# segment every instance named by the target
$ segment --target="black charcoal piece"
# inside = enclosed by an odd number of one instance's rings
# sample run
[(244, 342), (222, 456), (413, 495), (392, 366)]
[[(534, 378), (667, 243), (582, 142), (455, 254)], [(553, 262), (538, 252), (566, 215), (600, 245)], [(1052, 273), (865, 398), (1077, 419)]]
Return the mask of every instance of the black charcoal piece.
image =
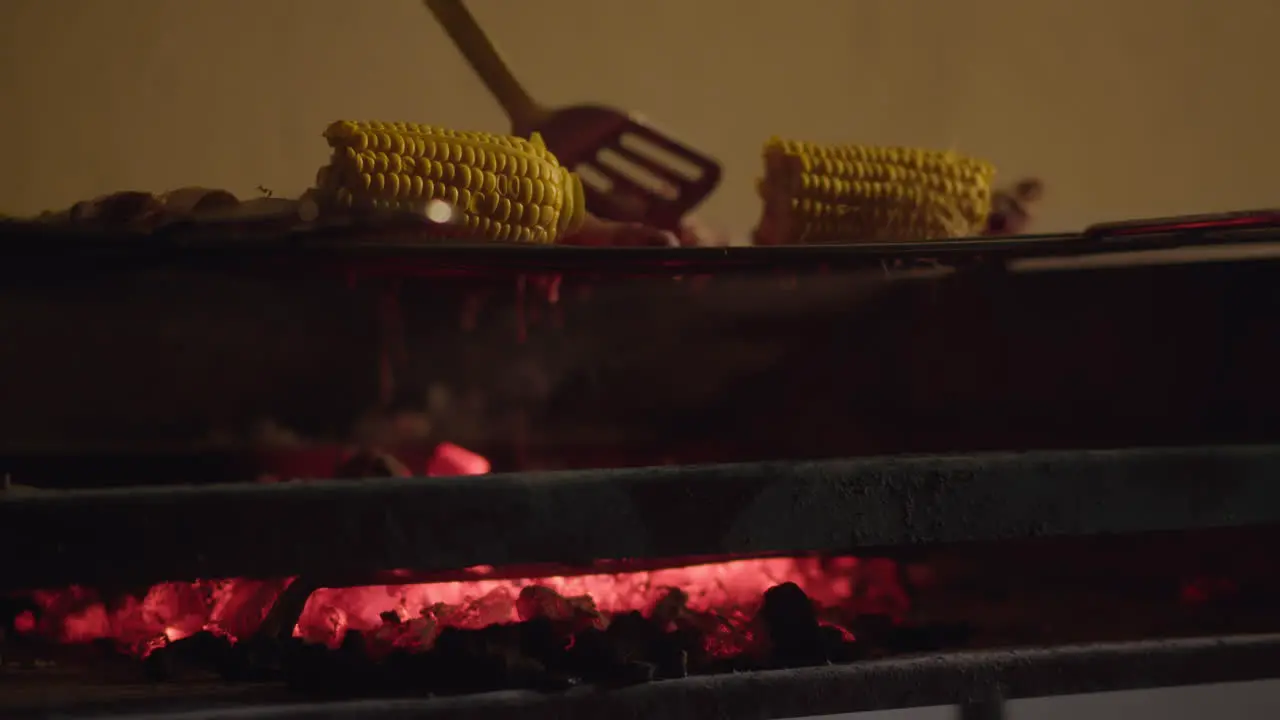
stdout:
[(824, 654), (829, 661), (837, 663), (852, 662), (863, 658), (863, 649), (858, 642), (848, 639), (845, 632), (838, 627), (824, 626), (820, 628), (823, 650)]
[(233, 645), (228, 638), (205, 631), (200, 631), (174, 641), (168, 642), (150, 652), (144, 660), (144, 670), (148, 677), (154, 680), (172, 680), (196, 674), (220, 671), (229, 664), (233, 651)]
[(823, 633), (812, 601), (797, 584), (788, 582), (769, 589), (765, 594), (759, 616), (768, 632), (771, 662), (780, 667), (799, 667), (825, 664), (827, 660)]
[(672, 679), (686, 677), (689, 673), (689, 653), (681, 642), (682, 638), (673, 633), (665, 633), (660, 635), (653, 648), (651, 657), (656, 666), (657, 676), (662, 679)]
[(262, 682), (279, 679), (281, 675), (284, 659), (299, 648), (303, 642), (299, 639), (291, 637), (283, 639), (261, 634), (254, 634), (242, 641), (235, 643), (225, 657), (223, 664), (218, 669), (223, 678), (231, 682), (248, 681)]
[(611, 645), (611, 639), (604, 631), (594, 628), (590, 628), (574, 635), (572, 647), (568, 651), (567, 670), (589, 683), (596, 682), (607, 675), (609, 669), (616, 661)]
[(551, 620), (544, 618), (537, 618), (519, 623), (519, 644), (521, 653), (527, 657), (537, 659), (549, 668), (564, 668), (568, 649), (573, 637), (559, 628)]
[(653, 647), (660, 635), (654, 625), (639, 612), (628, 612), (613, 617), (610, 622), (606, 631), (614, 660), (623, 663), (650, 660)]

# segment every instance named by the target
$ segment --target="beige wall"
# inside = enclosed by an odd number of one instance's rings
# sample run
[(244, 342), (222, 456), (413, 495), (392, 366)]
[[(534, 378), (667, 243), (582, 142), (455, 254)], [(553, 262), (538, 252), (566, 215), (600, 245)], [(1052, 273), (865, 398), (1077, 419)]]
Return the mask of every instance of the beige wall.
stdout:
[[(1274, 89), (1280, 72), (1280, 1), (1265, 0), (473, 0), (473, 8), (534, 94), (552, 105), (592, 99), (638, 110), (722, 159), (727, 172), (721, 189), (702, 211), (708, 219), (735, 231), (747, 228), (757, 215), (752, 190), (761, 142), (773, 133), (819, 140), (947, 146), (990, 157), (1008, 177), (1038, 172), (1051, 184), (1041, 229), (1067, 229), (1101, 218), (1280, 205), (1280, 94)], [(8, 166), (0, 178), (0, 212), (34, 212), (114, 189), (206, 184), (249, 194), (260, 184), (286, 194), (302, 190), (326, 156), (320, 129), (338, 117), (413, 120), (480, 129), (503, 130), (506, 121), (417, 0), (0, 0), (0, 122)]]

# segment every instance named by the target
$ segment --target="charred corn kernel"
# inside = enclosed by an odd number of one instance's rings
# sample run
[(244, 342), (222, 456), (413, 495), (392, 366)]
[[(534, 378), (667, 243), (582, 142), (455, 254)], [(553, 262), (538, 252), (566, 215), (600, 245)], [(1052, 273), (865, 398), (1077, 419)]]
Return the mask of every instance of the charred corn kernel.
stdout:
[(764, 148), (765, 175), (758, 185), (764, 208), (756, 239), (760, 244), (801, 244), (904, 241), (953, 238), (974, 235), (983, 227), (991, 206), (991, 186), (995, 171), (991, 164), (954, 153), (907, 148), (860, 146), (827, 146), (774, 138)]
[(330, 163), (318, 173), (316, 192), (330, 204), (338, 208), (424, 210), (429, 202), (440, 200), (454, 206), (460, 215), (457, 227), (449, 230), (472, 238), (499, 241), (552, 243), (571, 234), (581, 227), (585, 217), (585, 198), (580, 178), (559, 163), (536, 132), (530, 139), (481, 133), (463, 132), (412, 123), (338, 121), (330, 125), (323, 134), (333, 151)]

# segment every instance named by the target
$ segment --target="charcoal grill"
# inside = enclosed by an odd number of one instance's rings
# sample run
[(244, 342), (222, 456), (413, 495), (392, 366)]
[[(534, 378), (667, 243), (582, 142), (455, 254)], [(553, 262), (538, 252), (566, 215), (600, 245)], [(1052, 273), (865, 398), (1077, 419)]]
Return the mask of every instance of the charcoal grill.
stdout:
[[(881, 248), (545, 252), (345, 245), (331, 237), (245, 242), (231, 250), (216, 238), (140, 245), (132, 240), (16, 244), (0, 315), (17, 336), (47, 343), (39, 352), (0, 353), (8, 371), (24, 367), (37, 387), (57, 387), (30, 359), (60, 342), (72, 347), (95, 293), (131, 286), (139, 298), (118, 297), (113, 329), (130, 327), (152, 353), (166, 350), (147, 331), (197, 336), (180, 311), (217, 298), (275, 299), (318, 336), (242, 374), (217, 378), (217, 394), (267, 388), (253, 408), (235, 407), (193, 390), (177, 403), (143, 397), (129, 427), (102, 428), (111, 395), (90, 383), (22, 406), (28, 427), (11, 420), (4, 462), (22, 470), (0, 500), (0, 542), (0, 590), (15, 591), (73, 585), (130, 586), (199, 578), (297, 578), (275, 603), (263, 627), (287, 636), (312, 590), (405, 580), (458, 581), (477, 569), (520, 577), (627, 571), (734, 558), (858, 555), (931, 570), (946, 592), (912, 588), (913, 606), (926, 613), (991, 614), (1160, 616), (1151, 626), (1067, 628), (1027, 637), (1015, 622), (989, 637), (827, 665), (705, 675), (613, 687), (497, 691), (451, 697), (310, 697), (272, 681), (193, 683), (81, 683), (4, 699), (7, 716), (553, 718), (601, 717), (778, 718), (951, 703), (971, 718), (1001, 717), (1005, 699), (1280, 677), (1280, 588), (1269, 552), (1280, 529), (1280, 435), (1267, 371), (1280, 352), (1267, 329), (1276, 301), (1270, 227), (1199, 222), (1136, 232)], [(605, 375), (594, 387), (629, 412), (611, 415), (568, 379), (575, 363), (626, 356), (601, 342), (560, 363), (561, 376), (535, 394), (525, 385), (505, 392), (510, 407), (557, 406), (547, 427), (473, 434), (466, 443), (491, 457), (501, 472), (485, 477), (324, 479), (268, 484), (243, 482), (264, 455), (258, 449), (197, 447), (198, 420), (225, 423), (266, 410), (290, 415), (314, 443), (339, 441), (364, 401), (405, 402), (385, 383), (389, 364), (400, 389), (424, 376), (421, 345), (454, 337), (413, 313), (441, 296), (413, 287), (413, 276), (489, 281), (588, 276), (609, 312), (646, 296), (645, 281), (680, 274), (678, 301), (660, 300), (630, 331), (667, 326), (681, 338), (710, 337), (698, 350), (746, 337), (751, 348), (791, 341), (830, 349), (819, 363), (784, 353), (720, 383), (731, 417), (688, 406), (645, 413)], [(277, 367), (319, 348), (317, 378), (349, 373), (326, 404), (297, 402), (303, 392), (271, 386)], [(957, 321), (975, 358), (936, 378), (874, 358), (916, 346), (954, 350)], [(253, 317), (243, 300), (201, 318), (223, 340), (269, 337), (270, 318)], [(804, 422), (779, 376), (821, 372), (846, 408), (802, 385), (815, 419)], [(82, 356), (98, 381), (132, 378), (123, 353), (90, 337)], [(172, 292), (175, 311), (155, 311), (139, 329), (126, 318), (160, 286)], [(1234, 588), (1226, 600), (1198, 598), (1192, 578), (1209, 571)], [(516, 359), (556, 360), (557, 343), (526, 337)], [(71, 421), (75, 399), (98, 421), (70, 439), (54, 429)], [(58, 332), (37, 333), (16, 308), (33, 299)], [(160, 453), (180, 454), (196, 478), (153, 472)], [(684, 358), (635, 374), (647, 357), (626, 368), (644, 391)], [(208, 371), (209, 365), (171, 349), (162, 359), (176, 372)], [(183, 423), (155, 444), (155, 423), (166, 407)], [(387, 288), (398, 297), (395, 333), (385, 331)], [(727, 302), (717, 283), (764, 299)], [(582, 441), (584, 416), (607, 429)], [(864, 372), (878, 372), (888, 388), (874, 391)], [(749, 320), (732, 332), (712, 330), (732, 318)], [(843, 331), (853, 307), (861, 337)], [(502, 365), (469, 369), (491, 380)], [(513, 295), (504, 308), (528, 314)], [(930, 307), (945, 320), (919, 320)], [(859, 350), (867, 335), (885, 343)], [(914, 317), (919, 333), (901, 332)]]

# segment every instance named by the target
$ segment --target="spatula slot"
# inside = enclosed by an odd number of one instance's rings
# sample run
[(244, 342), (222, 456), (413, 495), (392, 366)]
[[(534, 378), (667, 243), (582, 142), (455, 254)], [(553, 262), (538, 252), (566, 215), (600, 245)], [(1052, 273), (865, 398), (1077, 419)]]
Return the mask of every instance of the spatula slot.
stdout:
[(620, 148), (632, 155), (641, 157), (690, 181), (697, 181), (705, 175), (704, 167), (688, 158), (688, 151), (668, 142), (661, 142), (664, 138), (655, 139), (632, 132), (625, 132), (619, 139)]
[(589, 188), (603, 194), (610, 193), (613, 189), (614, 183), (609, 177), (599, 171), (595, 166), (585, 163), (580, 163), (574, 167), (574, 171), (582, 180), (584, 184)]
[(664, 165), (650, 157), (633, 151), (617, 143), (612, 147), (603, 148), (602, 152), (607, 151), (615, 154), (623, 161), (632, 166), (636, 166), (643, 169), (644, 171), (675, 187), (677, 191), (683, 186), (690, 183), (690, 179), (683, 176), (672, 168)]
[(643, 164), (612, 148), (603, 148), (597, 153), (595, 166), (616, 184), (626, 182), (665, 200), (674, 200), (680, 196), (679, 186)]

